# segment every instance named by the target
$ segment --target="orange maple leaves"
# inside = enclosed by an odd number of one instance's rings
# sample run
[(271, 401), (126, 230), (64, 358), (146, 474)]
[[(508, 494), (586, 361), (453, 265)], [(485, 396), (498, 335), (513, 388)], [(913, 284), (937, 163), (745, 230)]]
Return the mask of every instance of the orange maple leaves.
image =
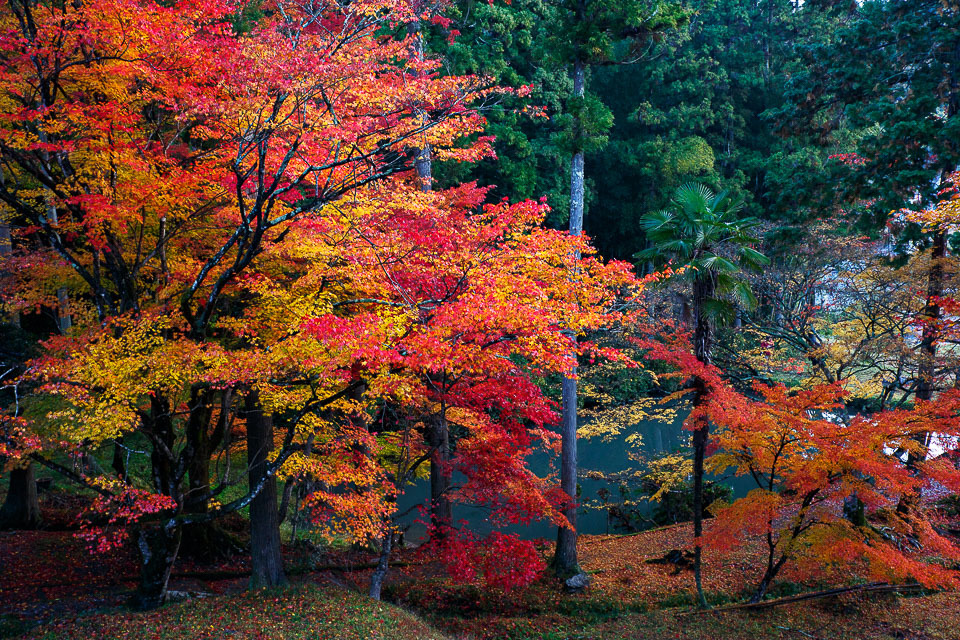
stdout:
[[(954, 585), (958, 578), (943, 565), (960, 557), (960, 547), (931, 525), (932, 505), (928, 499), (905, 511), (897, 506), (922, 499), (932, 487), (945, 485), (956, 491), (958, 472), (952, 461), (932, 455), (929, 444), (931, 434), (954, 443), (960, 435), (960, 393), (946, 392), (932, 402), (919, 402), (913, 409), (847, 417), (842, 402), (845, 393), (836, 384), (791, 391), (782, 386), (756, 385), (760, 401), (739, 401), (737, 411), (713, 416), (719, 427), (715, 434), (719, 451), (709, 463), (716, 474), (731, 466), (738, 475), (752, 476), (757, 488), (733, 504), (712, 506), (716, 519), (707, 536), (707, 542), (728, 549), (745, 536), (764, 536), (769, 548), (769, 562), (761, 582), (768, 584), (786, 562), (797, 562), (801, 568), (861, 573), (884, 580), (916, 579), (931, 586)], [(862, 520), (854, 514), (863, 509)], [(910, 464), (902, 462), (909, 454)]]
[[(457, 430), (459, 442), (452, 464), (465, 473), (464, 499), (486, 502), (507, 519), (556, 514), (548, 485), (526, 469), (526, 453), (547, 435), (554, 408), (531, 378), (566, 369), (573, 334), (617, 321), (612, 302), (641, 288), (627, 265), (595, 259), (586, 240), (542, 228), (544, 203), (489, 203), (475, 184), (424, 194), (409, 183), (410, 151), (429, 145), (438, 160), (473, 161), (491, 152), (479, 108), (498, 94), (482, 78), (439, 76), (435, 63), (412, 54), (409, 38), (384, 36), (381, 26), (420, 18), (430, 8), (403, 2), (269, 2), (260, 17), (247, 23), (239, 5), (208, 0), (187, 0), (168, 5), (128, 0), (102, 0), (59, 7), (14, 2), (0, 20), (5, 66), (0, 76), (0, 153), (12, 171), (0, 188), (5, 217), (15, 228), (14, 277), (4, 281), (5, 300), (12, 311), (54, 303), (50, 291), (67, 292), (75, 328), (49, 341), (30, 373), (45, 401), (34, 424), (49, 448), (94, 449), (131, 434), (150, 448), (151, 475), (131, 489), (110, 482), (99, 488), (126, 504), (117, 521), (162, 522), (168, 528), (243, 507), (252, 496), (218, 503), (233, 479), (218, 467), (187, 491), (186, 476), (196, 456), (231, 458), (243, 396), (255, 397), (275, 422), (277, 446), (267, 465), (269, 474), (314, 479), (321, 488), (305, 501), (329, 533), (366, 539), (386, 532), (398, 480), (391, 487), (389, 463), (425, 459), (424, 420), (439, 411)], [(373, 420), (387, 404), (405, 412), (413, 429), (401, 438)], [(568, 280), (576, 258), (579, 276), (575, 287)], [(104, 509), (116, 509), (118, 500), (103, 499)]]
[(847, 394), (838, 383), (794, 389), (757, 383), (749, 396), (735, 391), (722, 379), (721, 372), (694, 359), (683, 335), (638, 340), (649, 356), (675, 366), (678, 375), (699, 379), (709, 395), (690, 413), (686, 424), (696, 426), (701, 419), (711, 421), (714, 452), (706, 467), (718, 476), (726, 470), (751, 478), (756, 488), (729, 504), (716, 503), (709, 508), (715, 516), (704, 537), (706, 545), (729, 551), (751, 539), (762, 538), (768, 549), (766, 566), (760, 572), (755, 598), (761, 597), (787, 562), (822, 575), (825, 570), (895, 581), (914, 579), (931, 586), (956, 585), (958, 576), (948, 566), (960, 557), (960, 547), (939, 527), (936, 500), (960, 489), (960, 475), (952, 452), (960, 442), (960, 392), (949, 390), (930, 401), (917, 401), (913, 408), (850, 416), (843, 403)]

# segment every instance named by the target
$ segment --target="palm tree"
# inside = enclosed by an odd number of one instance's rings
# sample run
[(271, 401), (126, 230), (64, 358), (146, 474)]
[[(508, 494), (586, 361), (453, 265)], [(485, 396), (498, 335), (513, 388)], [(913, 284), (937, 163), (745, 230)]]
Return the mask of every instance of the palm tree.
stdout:
[[(737, 218), (743, 206), (742, 200), (734, 199), (725, 191), (715, 194), (706, 185), (690, 183), (677, 188), (669, 208), (645, 215), (640, 221), (651, 247), (635, 255), (639, 260), (660, 265), (670, 262), (685, 267), (680, 276), (690, 282), (693, 311), (693, 339), (695, 356), (705, 364), (710, 364), (715, 324), (732, 318), (737, 306), (750, 310), (756, 307), (756, 299), (744, 274), (745, 270), (757, 271), (770, 260), (751, 247), (759, 241), (752, 233), (760, 224), (755, 218)], [(702, 586), (700, 537), (702, 533), (704, 457), (709, 433), (709, 423), (704, 420), (693, 429), (694, 469), (693, 513), (695, 544), (694, 573), (700, 606), (707, 606)], [(703, 380), (695, 380), (694, 406), (701, 404), (706, 394)], [(724, 247), (726, 256), (717, 252)]]

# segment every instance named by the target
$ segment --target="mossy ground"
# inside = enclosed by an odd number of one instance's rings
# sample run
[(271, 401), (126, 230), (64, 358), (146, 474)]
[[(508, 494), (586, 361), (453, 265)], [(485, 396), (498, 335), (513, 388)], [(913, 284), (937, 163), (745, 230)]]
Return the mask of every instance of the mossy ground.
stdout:
[(302, 584), (293, 587), (198, 599), (170, 605), (149, 613), (120, 612), (90, 615), (75, 619), (44, 625), (33, 630), (27, 637), (39, 640), (139, 639), (148, 640), (168, 640), (242, 638), (298, 640), (440, 640), (443, 636), (413, 615), (386, 603), (376, 603), (361, 595), (337, 587)]

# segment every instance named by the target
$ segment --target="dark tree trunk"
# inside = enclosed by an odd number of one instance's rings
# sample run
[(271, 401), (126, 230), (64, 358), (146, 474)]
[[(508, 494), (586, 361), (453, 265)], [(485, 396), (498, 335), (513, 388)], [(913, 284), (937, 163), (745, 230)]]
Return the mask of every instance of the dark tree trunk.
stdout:
[(118, 479), (128, 484), (128, 479), (126, 465), (126, 452), (124, 448), (124, 438), (122, 436), (115, 438), (114, 443), (112, 461), (112, 467)]
[(865, 527), (867, 524), (865, 513), (865, 504), (859, 498), (856, 493), (844, 498), (843, 509), (844, 517), (857, 527)]
[[(152, 526), (146, 525), (136, 531), (136, 541), (140, 559), (140, 573), (138, 590), (131, 599), (131, 605), (138, 609), (150, 609), (162, 605), (165, 600), (170, 573), (179, 552), (182, 531), (178, 522), (172, 519)], [(183, 502), (173, 457), (175, 437), (169, 400), (159, 392), (150, 397), (151, 406), (145, 431), (151, 435), (154, 444), (151, 453), (151, 469), (154, 488), (158, 494), (170, 497), (179, 504)]]
[(140, 579), (138, 589), (131, 599), (130, 605), (139, 610), (153, 609), (162, 605), (165, 601), (170, 575), (178, 553), (181, 539), (181, 528), (172, 520), (160, 526), (140, 528), (135, 535), (140, 559)]
[(388, 532), (383, 539), (378, 564), (371, 577), (369, 596), (375, 600), (381, 600), (382, 587), (389, 568), (389, 558), (392, 550), (393, 538), (393, 532)]
[[(942, 261), (946, 251), (946, 234), (941, 230), (934, 233), (930, 264), (927, 276), (926, 304), (922, 312), (925, 321), (919, 347), (918, 377), (915, 396), (917, 400), (932, 401), (935, 386), (936, 362), (937, 349), (940, 337), (937, 325), (941, 314), (941, 308), (937, 300), (943, 295), (944, 285), (944, 274)], [(897, 511), (902, 514), (911, 513), (920, 495), (916, 492), (903, 494), (898, 501)], [(908, 451), (906, 455), (906, 465), (912, 472), (916, 472), (917, 457)], [(922, 433), (912, 436), (924, 447), (927, 443), (928, 434)]]
[(694, 324), (693, 312), (689, 300), (686, 295), (679, 294), (679, 317), (681, 325), (686, 328), (691, 328)]
[(175, 498), (179, 502), (180, 489), (175, 468), (175, 461), (172, 457), (174, 449), (175, 437), (169, 400), (159, 393), (151, 397), (150, 424), (147, 432), (151, 434), (154, 441), (154, 445), (151, 452), (151, 466), (154, 488), (157, 493)]
[[(8, 256), (12, 251), (12, 240), (9, 223), (4, 222), (0, 224), (0, 256)], [(9, 314), (9, 321), (13, 326), (17, 327), (21, 326), (20, 316), (19, 312), (14, 311)]]
[(941, 308), (937, 301), (943, 294), (944, 284), (944, 275), (942, 261), (945, 255), (945, 235), (944, 231), (938, 231), (934, 236), (926, 293), (927, 303), (923, 311), (925, 321), (920, 344), (920, 359), (918, 371), (918, 383), (916, 393), (916, 399), (929, 401), (933, 397), (937, 348), (940, 337), (939, 330), (936, 326), (941, 314)]
[[(561, 576), (573, 575), (580, 571), (577, 554), (576, 506), (577, 496), (577, 402), (578, 392), (576, 376), (576, 354), (571, 353), (572, 364), (570, 374), (562, 380), (561, 463), (561, 488), (568, 497), (570, 505), (564, 512), (570, 527), (559, 527), (553, 565), (554, 571)], [(571, 165), (570, 209), (569, 230), (571, 235), (578, 236), (582, 234), (584, 213), (584, 152), (580, 150), (573, 155)], [(585, 93), (585, 63), (576, 59), (573, 70), (574, 96), (581, 99)], [(576, 336), (571, 334), (570, 338), (575, 342)], [(570, 286), (576, 286), (575, 278)]]
[[(429, 443), (435, 450), (430, 470), (430, 501), (431, 539), (441, 539), (452, 522), (452, 505), (450, 499), (450, 492), (452, 484), (452, 475), (450, 466), (451, 456), (449, 425), (441, 415), (431, 427), (428, 435)], [(414, 165), (417, 176), (417, 183), (422, 192), (430, 192), (432, 188), (432, 152), (428, 143), (413, 150), (415, 155)], [(409, 24), (409, 31), (413, 37), (412, 42), (412, 52), (417, 60), (422, 62), (425, 58), (425, 44), (419, 20), (415, 20)], [(424, 125), (429, 123), (429, 114), (421, 110), (419, 116)]]
[(749, 602), (754, 603), (760, 602), (766, 594), (775, 576), (785, 559), (785, 556), (778, 562), (774, 562), (776, 547), (772, 534), (769, 530), (766, 535), (767, 557), (766, 568), (757, 588), (751, 598)]
[[(431, 431), (428, 436), (431, 445), (435, 450), (430, 469), (430, 514), (431, 526), (430, 533), (431, 539), (441, 539), (452, 522), (452, 506), (450, 495), (452, 485), (451, 454), (449, 426), (444, 416), (440, 416), (431, 427)], [(428, 143), (415, 150), (414, 164), (419, 188), (426, 193), (432, 191), (432, 151)], [(413, 52), (417, 60), (421, 61), (425, 60), (425, 44), (419, 20), (411, 22), (409, 29), (413, 36)], [(429, 121), (429, 116), (424, 112), (420, 112), (420, 118), (426, 125)]]
[[(278, 510), (278, 522), (283, 523), (287, 517), (291, 497), (295, 497), (291, 517), (291, 544), (295, 543), (300, 518), (299, 505), (302, 497), (309, 494), (313, 483), (309, 478), (289, 478), (285, 484), (280, 506)], [(307, 440), (304, 451), (304, 457), (309, 458), (312, 454), (314, 442), (314, 437), (311, 433)]]
[(213, 411), (212, 394), (209, 390), (195, 389), (191, 391), (189, 419), (187, 423), (186, 434), (191, 455), (188, 466), (188, 483), (189, 489), (186, 510), (191, 513), (206, 513), (208, 506), (208, 501), (202, 497), (209, 491), (209, 472), (212, 443), (209, 429)]
[[(215, 393), (208, 389), (194, 388), (191, 393), (189, 418), (186, 428), (186, 435), (190, 452), (188, 467), (188, 491), (184, 507), (185, 512), (191, 514), (206, 514), (209, 509), (209, 501), (205, 496), (210, 492), (210, 459), (222, 442), (229, 417), (231, 390), (225, 390), (221, 399), (221, 416), (215, 428), (211, 430)], [(183, 526), (180, 556), (203, 560), (214, 558), (227, 558), (244, 551), (243, 545), (216, 520), (189, 523)]]
[(0, 529), (16, 529), (23, 530), (36, 529), (41, 523), (41, 519), (33, 464), (29, 464), (25, 467), (15, 467), (10, 472), (9, 489), (4, 503), (0, 510)]
[(770, 570), (768, 569), (762, 578), (756, 590), (749, 600), (750, 603), (758, 603), (764, 598), (772, 582), (773, 577)]
[(693, 518), (695, 543), (694, 544), (694, 574), (698, 599), (700, 606), (706, 606), (706, 602), (702, 582), (702, 547), (700, 542), (703, 526), (703, 489), (704, 461), (707, 442), (709, 425), (705, 419), (695, 426), (693, 433), (693, 451), (694, 455), (693, 474), (694, 485), (693, 490)]
[(451, 451), (450, 453), (449, 427), (446, 421), (442, 416), (438, 416), (431, 428), (430, 443), (435, 450), (430, 469), (430, 485), (431, 497), (430, 506), (431, 536), (438, 539), (444, 537), (446, 529), (452, 525), (452, 506), (450, 495), (452, 480), (452, 471), (450, 465)]
[[(694, 425), (693, 438), (694, 461), (693, 468), (694, 483), (693, 492), (694, 554), (694, 574), (699, 606), (707, 607), (702, 580), (702, 546), (700, 542), (703, 525), (703, 491), (704, 461), (709, 435), (709, 420), (703, 419)], [(705, 312), (704, 303), (714, 297), (716, 286), (713, 274), (707, 273), (694, 280), (694, 294), (693, 298), (695, 322), (694, 339), (694, 349), (697, 359), (706, 364), (711, 364), (713, 333), (712, 321)], [(699, 406), (705, 399), (706, 390), (703, 381), (697, 380), (696, 385), (694, 404)]]
[[(285, 482), (278, 509), (278, 524), (282, 524), (288, 516), (290, 509), (289, 510), (290, 501), (294, 491), (297, 490), (299, 483), (296, 479), (290, 478)], [(293, 519), (296, 519), (296, 514), (294, 514)]]
[[(766, 568), (757, 588), (750, 599), (749, 603), (758, 603), (764, 598), (775, 578), (785, 565), (790, 556), (785, 553), (775, 560), (776, 554), (776, 544), (771, 533), (767, 531), (766, 542), (768, 551)], [(797, 539), (803, 528), (803, 515), (819, 491), (811, 491), (805, 497), (801, 509), (800, 521), (793, 526), (791, 534), (793, 540)]]
[(273, 474), (267, 475), (268, 456), (273, 447), (273, 417), (264, 414), (259, 401), (259, 394), (252, 390), (246, 397), (247, 446), (249, 473), (249, 485), (251, 492), (261, 487), (250, 504), (251, 560), (251, 572), (250, 589), (286, 584), (286, 580), (283, 568), (279, 527), (276, 478)]
[(194, 459), (190, 462), (188, 472), (189, 494), (192, 499), (188, 503), (185, 510), (191, 513), (200, 514), (208, 512), (208, 500), (204, 499), (199, 499), (196, 497), (209, 491), (209, 475), (210, 459), (205, 455), (199, 454), (194, 456)]

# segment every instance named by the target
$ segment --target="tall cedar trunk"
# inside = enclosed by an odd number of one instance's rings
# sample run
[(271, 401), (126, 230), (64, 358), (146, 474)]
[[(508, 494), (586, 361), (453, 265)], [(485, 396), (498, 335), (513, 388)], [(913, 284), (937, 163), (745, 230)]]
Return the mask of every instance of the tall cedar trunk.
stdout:
[(137, 533), (136, 540), (140, 558), (140, 572), (138, 589), (130, 601), (131, 606), (140, 610), (152, 609), (161, 606), (165, 601), (169, 579), (178, 553), (181, 539), (181, 528), (172, 520), (158, 526), (141, 528)]
[(246, 397), (246, 415), (249, 489), (253, 491), (261, 487), (250, 503), (251, 565), (250, 589), (286, 584), (283, 568), (279, 528), (276, 479), (274, 475), (267, 476), (268, 455), (273, 448), (273, 417), (264, 414), (256, 391), (250, 391)]
[(14, 467), (10, 473), (9, 489), (4, 503), (0, 510), (0, 529), (35, 529), (40, 525), (41, 519), (33, 464), (29, 464), (24, 467)]
[(374, 600), (381, 600), (382, 587), (389, 567), (389, 559), (392, 548), (393, 538), (393, 534), (391, 530), (383, 536), (380, 554), (377, 566), (372, 575), (371, 580), (369, 594)]
[[(562, 380), (561, 465), (561, 489), (568, 495), (570, 506), (563, 512), (570, 526), (558, 528), (557, 544), (553, 562), (554, 570), (560, 575), (570, 575), (580, 572), (577, 554), (576, 506), (577, 466), (577, 404), (576, 357), (575, 353), (570, 355), (572, 363), (569, 375)], [(582, 234), (584, 211), (584, 154), (581, 149), (573, 155), (571, 165), (570, 211), (569, 230), (571, 235), (578, 236)], [(581, 98), (585, 95), (585, 63), (579, 59), (573, 64), (574, 97)], [(571, 334), (570, 338), (575, 342), (576, 336)]]
[[(694, 478), (693, 497), (693, 517), (695, 542), (694, 551), (694, 573), (698, 600), (701, 607), (707, 606), (702, 583), (702, 549), (700, 541), (703, 522), (703, 489), (704, 461), (709, 435), (709, 423), (705, 418), (694, 425), (693, 440), (694, 457), (693, 474)], [(714, 297), (716, 288), (713, 274), (707, 272), (694, 281), (694, 293), (693, 298), (695, 322), (694, 339), (694, 351), (698, 360), (709, 365), (711, 361), (713, 334), (712, 322), (705, 312), (704, 303)], [(705, 389), (702, 380), (697, 380), (694, 404), (698, 405), (705, 400)]]
[[(424, 143), (422, 147), (415, 149), (415, 157), (414, 164), (420, 189), (426, 193), (432, 190), (432, 152), (429, 144)], [(423, 62), (425, 58), (425, 46), (419, 20), (413, 20), (409, 26), (409, 31), (412, 36), (412, 53), (419, 62)], [(429, 124), (429, 116), (423, 109), (418, 107), (417, 111), (420, 119), (424, 125)]]

